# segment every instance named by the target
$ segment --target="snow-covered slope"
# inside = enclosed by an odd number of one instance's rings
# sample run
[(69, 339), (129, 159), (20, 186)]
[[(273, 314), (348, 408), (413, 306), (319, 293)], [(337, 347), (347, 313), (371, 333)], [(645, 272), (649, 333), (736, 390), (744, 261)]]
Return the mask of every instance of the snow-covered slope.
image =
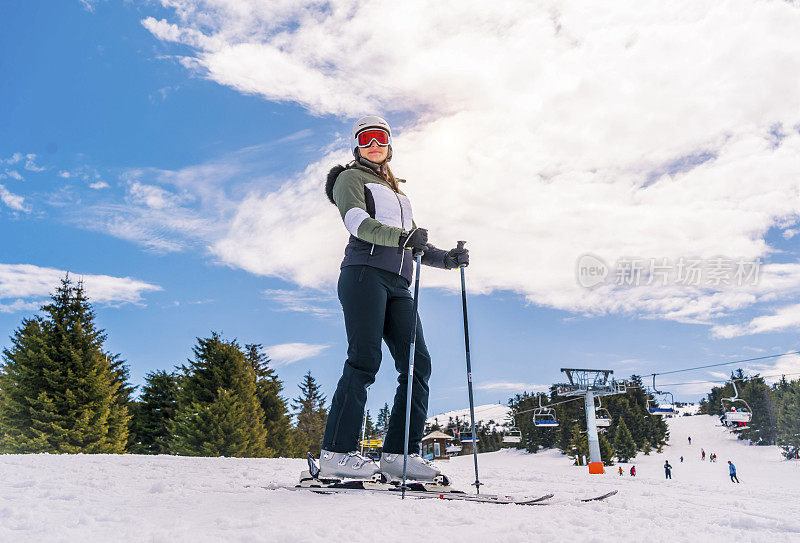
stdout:
[[(0, 541), (137, 541), (160, 542), (235, 541), (406, 542), (410, 539), (476, 541), (664, 541), (800, 541), (798, 510), (800, 465), (783, 460), (776, 449), (747, 446), (716, 426), (712, 416), (670, 418), (671, 444), (664, 452), (635, 459), (638, 477), (619, 477), (614, 466), (604, 475), (588, 475), (585, 468), (571, 466), (569, 459), (551, 450), (532, 455), (509, 450), (479, 455), (480, 471), (485, 493), (532, 494), (554, 492), (558, 500), (619, 490), (619, 494), (604, 502), (584, 503), (569, 502), (540, 507), (409, 500), (380, 496), (330, 496), (261, 489), (267, 483), (293, 484), (305, 462), (298, 459), (245, 459), (84, 455), (80, 456), (0, 455)], [(458, 486), (467, 489), (474, 477), (471, 457), (459, 457), (442, 464)], [(734, 460), (742, 484), (730, 483), (726, 461)], [(700, 460), (700, 449), (719, 454), (718, 464)], [(674, 467), (672, 480), (665, 481), (662, 466), (667, 458)]]
[(696, 403), (687, 403), (689, 404), (684, 404), (676, 406), (676, 410), (679, 416), (684, 416), (695, 415), (699, 414), (700, 410), (700, 405)]
[[(508, 421), (508, 416), (512, 410), (508, 406), (500, 404), (487, 404), (475, 407), (475, 420), (477, 425), (480, 422), (491, 427), (507, 425)], [(469, 423), (470, 419), (469, 409), (452, 411), (433, 416), (427, 419), (428, 424), (437, 423), (442, 426), (446, 426), (450, 418), (454, 420), (457, 418), (463, 422)]]

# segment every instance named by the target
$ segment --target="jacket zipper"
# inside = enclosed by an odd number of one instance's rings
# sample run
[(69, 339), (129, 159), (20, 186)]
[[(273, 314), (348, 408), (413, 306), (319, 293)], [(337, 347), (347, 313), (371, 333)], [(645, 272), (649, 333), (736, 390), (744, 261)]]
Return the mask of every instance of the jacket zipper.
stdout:
[[(401, 222), (401, 230), (404, 230), (404, 217), (402, 205), (397, 192), (394, 192), (400, 208)], [(399, 270), (397, 275), (402, 275), (402, 269), (404, 261), (405, 249), (404, 247), (401, 256), (401, 261)]]

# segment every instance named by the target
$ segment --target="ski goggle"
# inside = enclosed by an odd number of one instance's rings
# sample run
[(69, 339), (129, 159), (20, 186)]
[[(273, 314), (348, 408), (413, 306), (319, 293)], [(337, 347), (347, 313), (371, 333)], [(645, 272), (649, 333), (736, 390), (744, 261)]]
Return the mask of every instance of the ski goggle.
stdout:
[(362, 148), (369, 147), (374, 139), (379, 146), (388, 146), (390, 143), (390, 136), (386, 131), (378, 129), (369, 129), (364, 131), (363, 131), (357, 135), (357, 147)]

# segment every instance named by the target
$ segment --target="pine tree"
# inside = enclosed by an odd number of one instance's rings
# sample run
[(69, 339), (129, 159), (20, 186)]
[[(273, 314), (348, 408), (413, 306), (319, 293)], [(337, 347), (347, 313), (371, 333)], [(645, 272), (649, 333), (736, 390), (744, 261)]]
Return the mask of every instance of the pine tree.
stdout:
[(196, 456), (263, 457), (271, 453), (266, 447), (267, 433), (264, 424), (264, 412), (258, 400), (256, 373), (251, 362), (236, 341), (224, 341), (215, 331), (209, 339), (198, 338), (198, 344), (193, 350), (195, 357), (187, 366), (182, 366), (181, 387), (178, 399), (178, 406), (173, 425), (173, 451), (181, 455)]
[(611, 444), (604, 434), (599, 434), (599, 446), (601, 455), (601, 459), (606, 466), (612, 465), (614, 464), (613, 459), (615, 452)]
[(117, 441), (126, 440), (125, 450), (130, 451), (135, 443), (135, 435), (132, 429), (134, 411), (136, 407), (136, 401), (132, 398), (136, 387), (130, 384), (130, 370), (127, 364), (122, 360), (118, 354), (105, 353), (111, 372), (113, 382), (118, 385), (117, 401), (118, 409), (112, 410), (109, 419), (109, 432), (112, 440)]
[(261, 345), (251, 344), (245, 346), (247, 358), (256, 373), (257, 387), (257, 395), (265, 417), (265, 428), (267, 432), (266, 445), (268, 452), (268, 456), (277, 456), (296, 457), (303, 456), (305, 452), (302, 445), (298, 443), (296, 437), (291, 428), (291, 417), (289, 413), (287, 403), (281, 395), (283, 384), (279, 379), (274, 369), (269, 366), (270, 359), (263, 351)]
[(788, 458), (796, 458), (800, 450), (800, 379), (789, 383), (784, 378), (776, 388), (776, 402), (778, 406), (777, 443), (782, 448), (784, 456)]
[(140, 454), (168, 454), (171, 449), (171, 427), (178, 404), (178, 395), (179, 389), (177, 375), (161, 370), (148, 373), (145, 377), (146, 383), (142, 389), (142, 394), (134, 412), (133, 423), (133, 433), (136, 437), (136, 441), (131, 451)]
[(583, 457), (589, 457), (589, 449), (587, 435), (581, 431), (580, 425), (576, 423), (572, 426), (570, 454), (575, 458), (576, 464), (581, 465)]
[(390, 416), (390, 409), (387, 402), (379, 411), (377, 418), (376, 425), (375, 429), (378, 436), (385, 436), (388, 429), (389, 420)]
[(321, 448), (322, 439), (327, 419), (327, 410), (325, 406), (326, 399), (309, 370), (304, 376), (299, 388), (302, 393), (293, 400), (292, 408), (296, 410), (297, 420), (296, 429), (307, 451), (316, 450)]
[(614, 446), (615, 453), (619, 461), (626, 463), (636, 455), (636, 445), (626, 424), (624, 419), (619, 419), (614, 438)]
[(365, 414), (364, 435), (364, 440), (369, 440), (373, 438), (375, 434), (375, 430), (369, 410), (366, 410)]
[(105, 331), (95, 328), (93, 308), (86, 297), (82, 283), (73, 284), (67, 275), (41, 311), (46, 314), (24, 320), (11, 339), (11, 347), (3, 350), (3, 364), (0, 368), (0, 452), (19, 453), (47, 452), (56, 453), (123, 453), (126, 449), (131, 415), (128, 410), (130, 388), (127, 384), (127, 367), (116, 357), (108, 358), (102, 347), (106, 338)]

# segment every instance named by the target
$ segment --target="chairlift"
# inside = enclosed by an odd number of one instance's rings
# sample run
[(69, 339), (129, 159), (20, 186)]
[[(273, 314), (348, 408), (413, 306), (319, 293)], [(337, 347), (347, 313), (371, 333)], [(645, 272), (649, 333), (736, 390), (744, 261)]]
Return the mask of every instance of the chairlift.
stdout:
[(600, 397), (597, 397), (598, 405), (595, 411), (596, 426), (600, 428), (606, 428), (610, 426), (612, 421), (610, 413), (607, 409), (603, 408)]
[(558, 427), (559, 425), (555, 414), (555, 410), (551, 407), (542, 406), (541, 400), (543, 396), (539, 395), (539, 408), (534, 410), (533, 421), (534, 426), (539, 427)]
[(460, 441), (463, 443), (471, 443), (473, 442), (477, 443), (478, 441), (477, 437), (473, 439), (473, 435), (471, 430), (466, 430), (460, 433)]
[(734, 426), (738, 429), (744, 429), (748, 428), (747, 424), (752, 420), (752, 411), (750, 407), (744, 399), (738, 397), (738, 390), (735, 384), (735, 379), (731, 379), (734, 390), (734, 395), (729, 398), (722, 398), (721, 403), (724, 410), (723, 420), (726, 426)]
[(520, 430), (514, 425), (514, 421), (512, 417), (512, 427), (504, 431), (502, 439), (502, 443), (520, 443), (522, 440), (522, 434)]
[[(652, 388), (649, 392), (647, 400), (648, 406), (648, 412), (653, 415), (662, 416), (673, 415), (677, 413), (674, 407), (674, 398), (672, 393), (667, 391), (659, 391), (656, 386), (655, 381), (656, 374), (653, 374), (653, 383)], [(660, 398), (662, 401), (659, 402), (656, 397)], [(648, 397), (652, 394), (653, 398)], [(669, 398), (669, 402), (667, 403), (667, 398)]]

